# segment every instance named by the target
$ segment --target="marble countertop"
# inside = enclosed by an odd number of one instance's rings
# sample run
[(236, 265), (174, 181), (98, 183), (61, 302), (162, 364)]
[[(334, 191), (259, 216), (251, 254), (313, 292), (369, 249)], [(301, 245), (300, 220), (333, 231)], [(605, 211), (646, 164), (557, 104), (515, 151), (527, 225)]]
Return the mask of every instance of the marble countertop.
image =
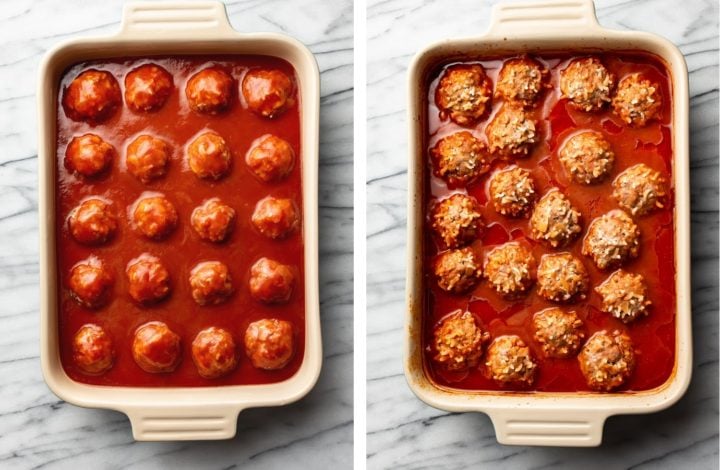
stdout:
[(624, 0), (596, 1), (600, 24), (613, 29), (648, 31), (665, 37), (680, 47), (687, 60), (690, 75), (691, 137), (692, 253), (694, 360), (693, 381), (681, 402), (663, 412), (649, 415), (611, 417), (605, 426), (603, 447), (587, 449), (517, 447), (497, 445), (493, 427), (486, 415), (475, 413), (447, 413), (421, 403), (407, 387), (401, 365), (404, 312), (407, 178), (406, 83), (407, 67), (414, 54), (423, 46), (443, 38), (479, 35), (487, 27), (492, 1), (462, 0), (451, 2), (439, 0), (370, 0), (368, 10), (368, 258), (367, 288), (368, 320), (368, 443), (368, 468), (500, 468), (705, 469), (718, 468), (718, 26), (718, 6), (715, 0), (685, 0), (680, 5), (673, 0), (628, 1)]
[(251, 409), (240, 413), (237, 437), (227, 442), (134, 443), (126, 416), (112, 411), (85, 409), (64, 403), (51, 393), (43, 381), (39, 361), (37, 169), (36, 101), (34, 97), (38, 64), (43, 54), (56, 43), (73, 37), (110, 34), (118, 29), (123, 1), (119, 0), (98, 2), (55, 0), (2, 1), (0, 10), (0, 331), (0, 456), (0, 468), (243, 468), (252, 464), (254, 468), (279, 468), (289, 462), (300, 462), (309, 468), (348, 468), (352, 459), (352, 184), (353, 22), (351, 1), (302, 0), (287, 8), (283, 1), (226, 1), (232, 25), (240, 31), (271, 31), (288, 33), (303, 42), (315, 53), (322, 73), (320, 172), (320, 267), (321, 309), (325, 360), (320, 380), (312, 392), (301, 401), (283, 408)]

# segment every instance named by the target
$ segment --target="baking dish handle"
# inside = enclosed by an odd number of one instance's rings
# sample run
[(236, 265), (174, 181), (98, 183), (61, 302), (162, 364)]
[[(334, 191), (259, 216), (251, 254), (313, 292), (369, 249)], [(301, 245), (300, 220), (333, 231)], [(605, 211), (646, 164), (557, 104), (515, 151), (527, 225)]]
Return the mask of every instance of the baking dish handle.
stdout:
[(530, 2), (503, 2), (493, 6), (489, 31), (490, 35), (505, 36), (512, 34), (519, 34), (525, 36), (538, 34), (543, 35), (549, 33), (561, 33), (565, 30), (583, 34), (592, 29), (601, 29), (596, 17), (593, 0), (542, 0)]
[(601, 444), (604, 423), (607, 418), (606, 414), (594, 413), (584, 410), (575, 412), (566, 410), (529, 409), (505, 410), (495, 413), (489, 413), (495, 429), (497, 439), (499, 443), (509, 445), (557, 446), (570, 447), (586, 447), (597, 446)]
[(187, 40), (218, 39), (233, 37), (237, 37), (237, 33), (231, 26), (223, 3), (214, 1), (174, 2), (165, 2), (149, 1), (147, 2), (131, 2), (124, 5), (121, 27), (117, 37), (132, 39), (183, 39)]
[(191, 440), (214, 440), (229, 439), (235, 437), (237, 426), (237, 420), (240, 409), (227, 406), (214, 406), (190, 405), (179, 408), (177, 406), (165, 408), (155, 405), (146, 407), (134, 407), (123, 410), (130, 420), (134, 439), (138, 441), (168, 441)]

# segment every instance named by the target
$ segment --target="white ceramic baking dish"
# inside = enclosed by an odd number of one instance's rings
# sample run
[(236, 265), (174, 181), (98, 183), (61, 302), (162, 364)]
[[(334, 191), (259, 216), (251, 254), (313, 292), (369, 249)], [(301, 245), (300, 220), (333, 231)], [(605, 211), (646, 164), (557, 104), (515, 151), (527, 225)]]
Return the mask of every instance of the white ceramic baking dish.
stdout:
[[(488, 414), (494, 425), (498, 441), (503, 444), (561, 446), (595, 446), (601, 444), (604, 421), (611, 415), (649, 413), (669, 407), (683, 395), (689, 384), (692, 366), (689, 232), (688, 81), (686, 64), (680, 51), (667, 40), (647, 33), (616, 31), (602, 28), (597, 21), (592, 0), (548, 0), (536, 2), (499, 4), (494, 7), (489, 28), (482, 36), (442, 41), (431, 45), (416, 55), (409, 70), (409, 168), (407, 302), (405, 346), (405, 373), (410, 387), (420, 399), (437, 408), (455, 412), (475, 411)], [(513, 393), (448, 391), (438, 388), (426, 377), (423, 367), (422, 339), (423, 291), (422, 241), (424, 227), (423, 177), (426, 155), (423, 145), (425, 97), (424, 79), (429, 69), (441, 61), (453, 58), (506, 56), (524, 53), (558, 52), (639, 51), (655, 54), (664, 60), (671, 75), (673, 110), (673, 170), (675, 194), (675, 235), (677, 308), (676, 325), (676, 362), (670, 379), (660, 387), (648, 391), (629, 393)]]
[[(288, 36), (266, 33), (242, 34), (235, 31), (229, 23), (223, 4), (218, 2), (199, 2), (181, 3), (148, 2), (126, 4), (119, 33), (112, 36), (72, 40), (57, 46), (46, 54), (39, 69), (38, 96), (40, 179), (39, 183), (41, 319), (41, 359), (44, 378), (51, 390), (63, 400), (80, 406), (112, 409), (128, 414), (136, 440), (198, 440), (231, 438), (235, 435), (238, 413), (245, 408), (284, 405), (300, 399), (310, 391), (316, 382), (321, 368), (322, 354), (318, 285), (318, 213), (317, 190), (319, 111), (319, 71), (314, 57), (306, 47)], [(81, 61), (129, 56), (188, 55), (194, 54), (255, 54), (279, 57), (291, 63), (296, 70), (301, 101), (301, 119), (304, 257), (305, 261), (305, 316), (306, 320), (305, 351), (301, 367), (291, 378), (276, 384), (193, 388), (144, 388), (93, 386), (75, 382), (66, 375), (61, 365), (59, 353), (55, 230), (56, 122), (58, 88), (61, 75), (68, 66)]]

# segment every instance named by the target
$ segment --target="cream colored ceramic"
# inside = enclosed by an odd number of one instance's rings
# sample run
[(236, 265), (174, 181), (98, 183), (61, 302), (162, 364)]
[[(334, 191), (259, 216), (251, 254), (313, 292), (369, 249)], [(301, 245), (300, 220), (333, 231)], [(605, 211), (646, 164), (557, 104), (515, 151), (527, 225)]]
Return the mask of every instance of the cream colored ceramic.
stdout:
[[(561, 446), (595, 446), (601, 444), (604, 421), (611, 415), (649, 413), (669, 407), (683, 395), (690, 381), (692, 360), (690, 286), (688, 144), (688, 82), (686, 64), (680, 51), (667, 40), (647, 33), (616, 31), (602, 28), (596, 20), (593, 3), (588, 0), (547, 0), (531, 3), (506, 3), (495, 6), (488, 31), (481, 36), (440, 42), (431, 45), (417, 54), (409, 70), (409, 176), (407, 306), (405, 348), (405, 372), (410, 387), (420, 399), (437, 408), (456, 412), (474, 411), (488, 414), (494, 425), (498, 442), (505, 444)], [(672, 76), (674, 157), (676, 285), (677, 299), (676, 361), (672, 377), (663, 385), (647, 392), (598, 394), (588, 393), (507, 393), (483, 392), (467, 393), (441, 390), (433, 385), (423, 373), (421, 344), (422, 274), (421, 263), (423, 220), (422, 172), (426, 156), (422, 144), (424, 77), (429, 67), (441, 60), (454, 57), (507, 55), (522, 52), (565, 51), (577, 53), (614, 50), (647, 51), (663, 58)]]
[[(73, 40), (57, 46), (46, 55), (40, 67), (38, 94), (40, 183), (39, 203), (41, 248), (41, 358), (44, 377), (51, 390), (63, 400), (80, 406), (113, 409), (127, 414), (130, 419), (134, 438), (138, 440), (188, 440), (225, 439), (235, 436), (238, 412), (251, 407), (278, 406), (296, 401), (309, 392), (316, 382), (321, 368), (322, 352), (318, 297), (317, 190), (319, 107), (319, 73), (315, 59), (306, 47), (294, 39), (278, 34), (240, 34), (231, 27), (222, 4), (218, 2), (165, 3), (165, 2), (126, 3), (120, 32), (113, 36)], [(304, 219), (306, 324), (305, 353), (300, 370), (288, 380), (271, 385), (231, 386), (196, 388), (139, 388), (92, 386), (72, 381), (64, 372), (59, 359), (57, 316), (57, 286), (55, 246), (55, 166), (57, 93), (60, 76), (68, 66), (78, 61), (126, 56), (163, 55), (169, 54), (257, 54), (281, 57), (295, 66), (301, 98), (302, 172)]]

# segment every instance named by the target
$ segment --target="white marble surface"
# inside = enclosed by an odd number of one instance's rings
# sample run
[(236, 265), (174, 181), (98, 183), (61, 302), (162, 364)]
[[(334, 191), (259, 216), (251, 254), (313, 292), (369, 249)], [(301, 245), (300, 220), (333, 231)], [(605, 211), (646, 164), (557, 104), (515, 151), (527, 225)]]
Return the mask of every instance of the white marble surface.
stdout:
[(322, 70), (320, 195), (321, 301), (325, 362), (319, 383), (305, 399), (288, 407), (246, 410), (239, 417), (237, 438), (226, 442), (137, 443), (132, 440), (128, 418), (116, 412), (84, 409), (63, 403), (49, 391), (42, 379), (39, 362), (38, 313), (37, 152), (35, 101), (36, 71), (41, 56), (58, 41), (77, 36), (109, 34), (117, 30), (123, 1), (0, 0), (0, 332), (0, 468), (280, 468), (294, 461), (296, 468), (350, 468), (352, 459), (352, 273), (352, 1), (297, 0), (290, 9), (285, 1), (247, 0), (226, 2), (233, 27), (242, 31), (274, 31), (290, 33), (312, 49)]
[(718, 468), (718, 5), (716, 0), (694, 0), (596, 1), (600, 22), (610, 28), (649, 31), (666, 37), (679, 46), (686, 57), (690, 72), (693, 269), (694, 375), (689, 391), (677, 405), (658, 414), (610, 418), (605, 427), (603, 447), (591, 449), (511, 447), (497, 445), (491, 421), (483, 414), (454, 414), (436, 410), (420, 402), (407, 387), (401, 366), (402, 326), (404, 311), (407, 134), (405, 112), (406, 68), (412, 56), (424, 45), (443, 38), (476, 35), (487, 27), (491, 2), (474, 0), (448, 1), (439, 0), (370, 0), (368, 11), (368, 122), (368, 347), (368, 468), (474, 468), (699, 469)]

